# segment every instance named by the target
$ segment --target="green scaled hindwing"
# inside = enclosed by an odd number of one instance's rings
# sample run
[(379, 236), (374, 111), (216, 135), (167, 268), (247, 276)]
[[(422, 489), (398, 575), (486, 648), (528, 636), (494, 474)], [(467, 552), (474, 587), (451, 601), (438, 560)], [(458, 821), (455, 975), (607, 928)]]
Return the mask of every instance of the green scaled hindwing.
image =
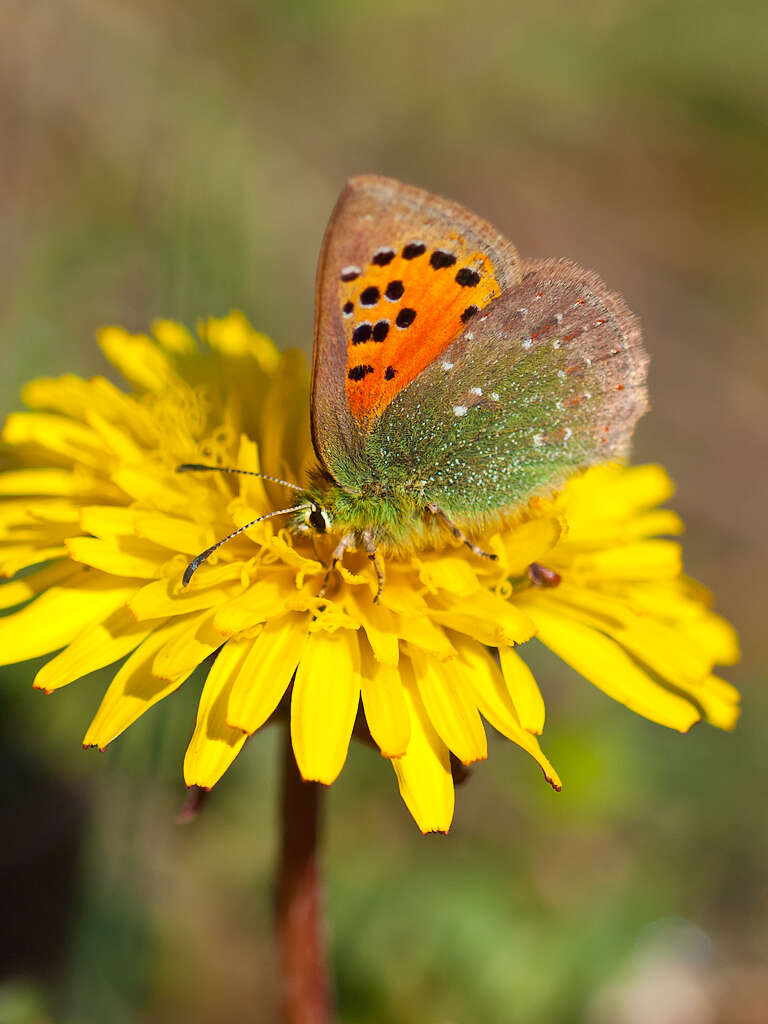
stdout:
[(370, 435), (364, 457), (372, 477), (396, 488), (404, 487), (458, 518), (518, 507), (535, 495), (551, 492), (575, 471), (597, 463), (626, 457), (635, 424), (647, 407), (645, 381), (648, 361), (637, 320), (618, 295), (609, 291), (598, 276), (564, 260), (523, 261), (523, 277), (496, 300), (393, 400)]

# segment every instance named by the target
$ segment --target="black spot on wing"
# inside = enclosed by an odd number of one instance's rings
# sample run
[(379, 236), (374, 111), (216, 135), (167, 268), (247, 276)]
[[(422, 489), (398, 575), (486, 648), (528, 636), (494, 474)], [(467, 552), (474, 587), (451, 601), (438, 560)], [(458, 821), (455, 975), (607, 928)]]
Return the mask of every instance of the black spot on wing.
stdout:
[(349, 379), (356, 382), (361, 380), (368, 374), (374, 372), (372, 365), (365, 365), (361, 364), (353, 367), (349, 370), (348, 375)]
[(355, 329), (352, 336), (352, 344), (361, 344), (371, 339), (372, 331), (372, 326), (370, 322), (365, 322), (358, 325)]
[(416, 310), (406, 307), (401, 309), (396, 318), (396, 326), (401, 329), (404, 329), (410, 326), (414, 321), (416, 317)]
[(411, 260), (423, 254), (426, 250), (426, 246), (422, 243), (410, 243), (405, 246), (402, 251), (402, 257), (407, 260)]
[(379, 320), (374, 326), (372, 332), (372, 337), (375, 342), (383, 342), (386, 338), (389, 332), (390, 324), (388, 320)]
[(458, 284), (463, 287), (475, 287), (480, 281), (480, 274), (476, 271), (464, 266), (457, 273), (455, 279)]
[(432, 268), (436, 270), (448, 268), (456, 263), (457, 257), (453, 254), (440, 250), (436, 250), (431, 254), (429, 262)]

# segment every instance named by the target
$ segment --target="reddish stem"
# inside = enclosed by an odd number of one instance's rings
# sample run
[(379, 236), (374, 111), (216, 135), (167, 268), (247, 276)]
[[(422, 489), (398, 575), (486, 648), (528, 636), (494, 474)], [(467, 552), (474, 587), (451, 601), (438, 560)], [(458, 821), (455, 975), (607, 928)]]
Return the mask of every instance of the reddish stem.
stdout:
[(331, 998), (328, 977), (323, 890), (318, 855), (320, 784), (303, 782), (298, 771), (290, 740), (290, 727), (286, 724), (282, 764), (281, 843), (277, 873), (276, 933), (279, 968), (280, 1024), (331, 1024)]

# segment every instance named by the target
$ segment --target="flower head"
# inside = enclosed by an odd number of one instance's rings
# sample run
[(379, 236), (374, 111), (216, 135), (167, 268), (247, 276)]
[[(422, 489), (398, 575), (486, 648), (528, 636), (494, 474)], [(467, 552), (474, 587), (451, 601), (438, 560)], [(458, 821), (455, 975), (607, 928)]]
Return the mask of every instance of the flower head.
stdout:
[(289, 690), (292, 744), (302, 776), (330, 785), (341, 771), (356, 723), (391, 761), (405, 802), (422, 830), (448, 830), (454, 803), (451, 756), (467, 765), (488, 756), (483, 719), (530, 754), (556, 789), (561, 783), (536, 739), (544, 727), (544, 701), (518, 647), (534, 636), (613, 698), (654, 721), (683, 732), (700, 719), (731, 729), (738, 715), (738, 694), (711, 670), (739, 656), (733, 629), (710, 610), (704, 589), (682, 576), (678, 516), (658, 506), (672, 495), (670, 480), (660, 466), (601, 466), (573, 478), (553, 500), (535, 502), (512, 522), (489, 530), (479, 543), (498, 557), (486, 562), (447, 539), (443, 547), (387, 556), (384, 591), (376, 604), (377, 578), (365, 552), (349, 552), (325, 585), (334, 537), (310, 538), (276, 517), (256, 524), (217, 550), (184, 588), (182, 576), (191, 558), (243, 524), (292, 502), (280, 484), (247, 475), (175, 473), (179, 463), (200, 462), (274, 474), (302, 484), (315, 464), (308, 428), (308, 378), (299, 353), (280, 353), (238, 313), (200, 325), (200, 341), (176, 323), (157, 321), (151, 337), (108, 327), (98, 338), (103, 350), (134, 388), (128, 395), (103, 377), (44, 379), (27, 384), (23, 397), (31, 411), (9, 415), (2, 436), (7, 467), (0, 475), (0, 573), (12, 579), (0, 587), (0, 608), (22, 607), (0, 618), (0, 664), (58, 652), (37, 673), (34, 686), (49, 693), (97, 669), (121, 662), (83, 741), (101, 749), (208, 660), (210, 665), (184, 767), (186, 784), (211, 788), (228, 768), (248, 738), (273, 716)]

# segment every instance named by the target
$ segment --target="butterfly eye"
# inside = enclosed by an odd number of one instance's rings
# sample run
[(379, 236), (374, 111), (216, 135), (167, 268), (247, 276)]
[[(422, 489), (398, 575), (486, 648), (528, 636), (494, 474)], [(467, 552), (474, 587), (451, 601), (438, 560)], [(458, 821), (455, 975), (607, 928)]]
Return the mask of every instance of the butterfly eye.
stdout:
[(315, 505), (308, 514), (307, 519), (308, 524), (314, 528), (318, 533), (325, 533), (331, 527), (332, 523), (330, 518), (327, 512), (319, 507)]

